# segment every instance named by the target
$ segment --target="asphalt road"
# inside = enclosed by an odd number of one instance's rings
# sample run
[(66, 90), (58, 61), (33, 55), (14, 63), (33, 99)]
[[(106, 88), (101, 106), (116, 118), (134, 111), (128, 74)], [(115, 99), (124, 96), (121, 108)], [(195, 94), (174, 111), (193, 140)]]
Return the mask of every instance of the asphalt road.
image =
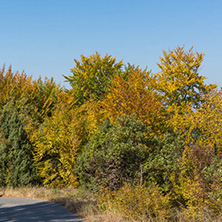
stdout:
[(24, 198), (23, 198), (0, 197), (0, 222), (84, 222), (78, 216), (71, 213), (61, 206), (47, 201), (40, 200), (36, 200)]

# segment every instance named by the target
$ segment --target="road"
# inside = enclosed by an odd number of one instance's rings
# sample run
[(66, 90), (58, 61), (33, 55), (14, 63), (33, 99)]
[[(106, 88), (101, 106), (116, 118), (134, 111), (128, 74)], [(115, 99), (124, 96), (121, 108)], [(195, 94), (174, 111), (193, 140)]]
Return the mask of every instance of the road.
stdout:
[(36, 200), (24, 198), (1, 197), (0, 198), (0, 222), (84, 222), (78, 216), (71, 213), (61, 206), (47, 201), (40, 200)]

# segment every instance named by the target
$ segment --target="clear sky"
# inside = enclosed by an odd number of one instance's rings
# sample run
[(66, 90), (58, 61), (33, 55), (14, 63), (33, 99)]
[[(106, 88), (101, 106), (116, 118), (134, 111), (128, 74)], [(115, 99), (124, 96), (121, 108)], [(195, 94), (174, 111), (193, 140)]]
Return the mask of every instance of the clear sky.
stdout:
[(142, 68), (149, 67), (155, 74), (158, 70), (157, 63), (162, 55), (162, 50), (174, 49), (175, 47), (185, 45), (187, 50), (194, 45), (194, 50), (205, 53), (205, 58), (200, 70), (200, 74), (208, 78), (207, 83), (216, 83), (222, 86), (222, 0), (120, 0), (4, 0), (0, 0), (0, 9), (1, 13), (0, 24), (0, 68), (5, 64), (7, 68), (11, 64), (13, 71), (20, 71), (24, 70), (28, 75), (32, 75), (35, 80), (39, 75), (50, 78), (53, 77), (57, 83), (68, 86), (68, 83), (65, 84), (62, 75), (71, 75), (70, 70), (74, 65), (74, 58), (79, 60), (81, 54), (87, 56), (97, 51), (103, 56), (107, 53), (116, 57), (118, 61), (122, 59), (126, 63), (138, 65)]

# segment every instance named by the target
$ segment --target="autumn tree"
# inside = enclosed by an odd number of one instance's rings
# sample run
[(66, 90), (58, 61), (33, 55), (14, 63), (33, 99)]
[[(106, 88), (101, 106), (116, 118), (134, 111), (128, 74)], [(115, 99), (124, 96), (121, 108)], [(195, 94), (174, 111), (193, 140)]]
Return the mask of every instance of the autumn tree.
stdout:
[(222, 142), (221, 138), (221, 134), (222, 112), (221, 114), (222, 106), (221, 98), (222, 96), (222, 92), (220, 91), (214, 90), (209, 94), (206, 95), (202, 98), (206, 101), (200, 105), (195, 111), (189, 106), (178, 109), (174, 108), (174, 115), (172, 115), (169, 121), (168, 121), (175, 131), (181, 134), (185, 139), (186, 144), (193, 144), (197, 143), (206, 146), (210, 146), (215, 148), (215, 152), (221, 152)]
[(204, 55), (203, 53), (193, 52), (193, 46), (186, 52), (183, 45), (183, 47), (178, 47), (174, 50), (169, 50), (169, 52), (163, 51), (163, 57), (160, 58), (160, 63), (157, 63), (161, 71), (157, 75), (157, 83), (156, 88), (160, 93), (166, 100), (168, 106), (175, 104), (178, 106), (182, 106), (186, 103), (190, 103), (194, 108), (200, 105), (203, 100), (203, 95), (204, 95), (212, 91), (217, 85), (208, 85), (204, 83), (205, 78), (199, 74), (199, 69), (203, 60)]
[(32, 136), (31, 138), (34, 145), (34, 160), (38, 175), (43, 180), (43, 184), (48, 187), (62, 187), (69, 186), (74, 187), (76, 184), (76, 177), (73, 169), (76, 162), (76, 157), (80, 142), (77, 136), (73, 125), (74, 117), (74, 111), (68, 102), (68, 98), (65, 93), (63, 100), (59, 103), (54, 111), (53, 111), (51, 116), (45, 118), (43, 123), (39, 127)]
[(163, 122), (162, 104), (154, 91), (153, 93), (154, 88), (153, 85), (155, 81), (155, 77), (151, 73), (137, 68), (138, 69), (128, 72), (127, 78), (122, 76), (117, 75), (113, 77), (111, 86), (109, 92), (101, 102), (101, 106), (106, 116), (113, 120), (117, 117), (124, 115), (129, 115), (134, 114), (144, 122), (146, 126), (150, 128), (152, 132), (159, 131)]
[(9, 99), (13, 97), (16, 100), (22, 99), (27, 93), (31, 98), (33, 95), (31, 90), (32, 84), (32, 77), (28, 77), (23, 71), (21, 74), (19, 72), (13, 73), (12, 70), (11, 65), (7, 71), (6, 72), (5, 65), (0, 71), (0, 111)]
[(94, 54), (89, 56), (89, 57), (81, 55), (81, 61), (74, 59), (75, 63), (75, 67), (71, 69), (72, 75), (68, 76), (64, 76), (67, 81), (71, 86), (75, 96), (74, 101), (75, 104), (81, 105), (90, 98), (97, 100), (101, 98), (101, 97), (108, 92), (108, 87), (111, 81), (111, 77), (116, 74), (121, 72), (122, 65), (123, 65), (122, 61), (116, 62), (116, 57), (112, 58), (108, 53), (103, 59), (99, 53)]
[(0, 111), (4, 105), (12, 98), (16, 101), (25, 98), (26, 104), (31, 104), (36, 107), (36, 111), (42, 119), (46, 116), (50, 116), (53, 109), (59, 99), (59, 95), (65, 90), (61, 86), (54, 81), (52, 77), (51, 79), (45, 78), (43, 81), (41, 77), (39, 77), (38, 80), (33, 80), (32, 77), (28, 77), (24, 71), (21, 73), (17, 72), (13, 73), (11, 67), (6, 71), (4, 66), (0, 71)]
[(61, 95), (64, 94), (65, 89), (58, 84), (57, 85), (55, 81), (53, 78), (49, 79), (47, 77), (43, 80), (40, 76), (38, 80), (34, 80), (32, 83), (32, 87), (31, 91), (32, 93), (32, 97), (28, 96), (29, 99), (31, 104), (32, 104), (36, 107), (37, 111), (42, 117), (43, 119), (47, 116), (51, 116), (54, 109), (61, 100)]
[(204, 98), (206, 102), (202, 104), (190, 118), (190, 138), (193, 143), (197, 143), (201, 144), (205, 146), (209, 146), (214, 147), (215, 151), (216, 152), (221, 153), (222, 149), (222, 134), (221, 130), (222, 124), (222, 92), (221, 90), (219, 91), (215, 90), (209, 94), (204, 96)]

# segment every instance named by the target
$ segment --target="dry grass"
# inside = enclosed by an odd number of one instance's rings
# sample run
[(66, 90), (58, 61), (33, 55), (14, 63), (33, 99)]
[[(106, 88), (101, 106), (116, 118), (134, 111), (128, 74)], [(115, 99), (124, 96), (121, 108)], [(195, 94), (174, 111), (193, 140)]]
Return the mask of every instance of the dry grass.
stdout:
[(92, 215), (87, 218), (86, 217), (86, 222), (126, 222), (126, 221), (121, 215), (116, 213), (111, 213), (112, 212), (108, 213), (100, 214), (96, 215)]

